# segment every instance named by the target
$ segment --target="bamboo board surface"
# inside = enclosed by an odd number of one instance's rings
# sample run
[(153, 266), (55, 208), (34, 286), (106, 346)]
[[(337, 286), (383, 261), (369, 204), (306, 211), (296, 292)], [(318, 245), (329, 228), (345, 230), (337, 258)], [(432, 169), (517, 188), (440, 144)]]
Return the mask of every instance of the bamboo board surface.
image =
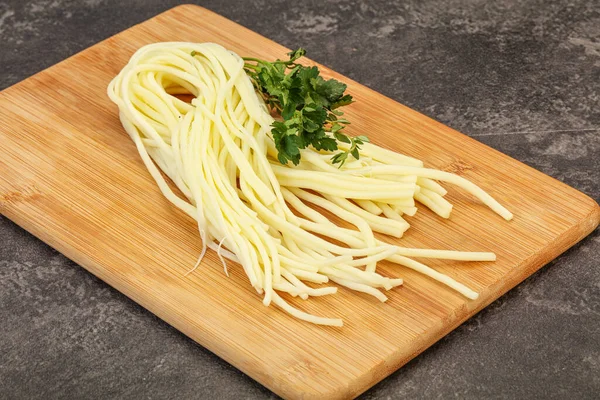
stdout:
[(0, 212), (216, 354), (277, 393), (288, 398), (344, 398), (356, 396), (378, 382), (591, 232), (599, 224), (599, 206), (584, 194), (322, 66), (324, 74), (349, 83), (349, 92), (358, 100), (347, 111), (351, 134), (367, 134), (372, 142), (424, 160), (427, 166), (459, 173), (484, 188), (515, 214), (514, 221), (506, 222), (469, 195), (445, 184), (454, 207), (451, 220), (443, 220), (422, 207), (409, 221), (412, 227), (398, 243), (408, 247), (495, 251), (499, 260), (489, 263), (424, 260), (429, 265), (480, 292), (479, 300), (471, 301), (444, 286), (403, 267), (380, 263), (383, 275), (404, 277), (405, 285), (386, 293), (387, 303), (342, 288), (336, 295), (291, 302), (311, 313), (345, 319), (343, 328), (319, 327), (295, 319), (273, 306), (265, 308), (238, 265), (230, 266), (230, 279), (225, 276), (216, 254), (210, 251), (198, 273), (183, 277), (195, 261), (201, 247), (195, 222), (171, 205), (162, 195), (143, 165), (134, 146), (120, 124), (116, 109), (105, 94), (107, 85), (138, 47), (158, 41), (216, 42), (240, 54), (272, 59), (284, 56), (287, 49), (201, 7), (179, 6), (102, 42), (0, 93)]

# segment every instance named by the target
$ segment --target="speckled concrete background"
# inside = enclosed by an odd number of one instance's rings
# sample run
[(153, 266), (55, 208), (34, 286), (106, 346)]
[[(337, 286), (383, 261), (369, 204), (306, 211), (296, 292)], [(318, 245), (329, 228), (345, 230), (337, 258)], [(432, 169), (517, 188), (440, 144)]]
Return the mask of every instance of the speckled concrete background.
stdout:
[[(280, 1), (250, 0), (230, 2), (209, 1), (201, 4), (288, 47), (306, 46), (310, 57), (358, 81), (557, 178), (600, 200), (600, 3), (596, 0), (525, 1), (447, 0), (394, 2), (382, 0), (359, 5), (349, 1), (311, 2), (293, 5)], [(6, 219), (0, 216), (0, 397), (9, 399), (94, 398), (211, 398), (226, 399), (275, 397), (269, 391), (196, 344)], [(523, 399), (597, 398), (600, 388), (600, 233), (596, 232), (364, 395), (364, 399), (404, 398)], [(91, 45), (179, 3), (174, 1), (13, 0), (0, 2), (0, 88), (4, 88)]]

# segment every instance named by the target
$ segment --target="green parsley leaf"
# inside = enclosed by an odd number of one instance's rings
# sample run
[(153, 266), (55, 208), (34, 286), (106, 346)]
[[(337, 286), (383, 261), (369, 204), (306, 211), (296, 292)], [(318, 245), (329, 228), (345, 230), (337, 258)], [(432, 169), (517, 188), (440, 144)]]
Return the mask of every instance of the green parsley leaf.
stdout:
[(339, 141), (341, 142), (350, 144), (351, 143), (351, 139), (347, 136), (341, 133), (336, 132), (335, 134), (334, 132), (334, 137)]
[(332, 112), (338, 108), (353, 103), (354, 101), (351, 95), (348, 94), (341, 97), (334, 102), (331, 106)]

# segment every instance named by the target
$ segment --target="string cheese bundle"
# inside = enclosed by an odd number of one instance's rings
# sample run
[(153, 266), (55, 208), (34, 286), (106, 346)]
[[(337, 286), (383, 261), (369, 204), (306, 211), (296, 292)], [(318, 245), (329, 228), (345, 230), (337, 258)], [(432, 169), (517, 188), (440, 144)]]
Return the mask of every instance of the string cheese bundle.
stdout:
[[(153, 44), (140, 48), (109, 86), (108, 95), (118, 107), (121, 122), (134, 142), (145, 165), (167, 199), (197, 221), (203, 249), (195, 269), (209, 247), (218, 253), (227, 274), (226, 259), (240, 264), (252, 285), (263, 298), (264, 306), (274, 303), (295, 317), (317, 324), (342, 326), (341, 319), (310, 315), (290, 305), (278, 293), (285, 292), (303, 299), (335, 293), (337, 286), (310, 286), (307, 282), (321, 284), (331, 281), (345, 287), (372, 295), (382, 301), (387, 299), (384, 292), (402, 284), (402, 280), (385, 277), (376, 271), (377, 261), (386, 260), (411, 268), (443, 283), (472, 299), (477, 298), (477, 293), (456, 281), (409, 257), (440, 258), (469, 261), (493, 261), (496, 255), (486, 252), (467, 252), (403, 248), (380, 241), (373, 232), (399, 237), (410, 227), (401, 215), (415, 215), (418, 202), (447, 219), (453, 206), (444, 198), (446, 191), (437, 181), (448, 181), (470, 192), (507, 220), (513, 217), (510, 212), (474, 184), (456, 175), (423, 167), (421, 161), (369, 144), (363, 145), (360, 160), (348, 161), (340, 168), (331, 164), (331, 153), (304, 148), (299, 166), (281, 165), (277, 160), (275, 147), (270, 134), (273, 118), (244, 71), (242, 58), (218, 45), (174, 42)], [(312, 206), (317, 206), (347, 222), (344, 226), (339, 226)], [(173, 192), (160, 172), (159, 167), (186, 196), (182, 198)], [(190, 93), (193, 98), (190, 104), (175, 96)]]

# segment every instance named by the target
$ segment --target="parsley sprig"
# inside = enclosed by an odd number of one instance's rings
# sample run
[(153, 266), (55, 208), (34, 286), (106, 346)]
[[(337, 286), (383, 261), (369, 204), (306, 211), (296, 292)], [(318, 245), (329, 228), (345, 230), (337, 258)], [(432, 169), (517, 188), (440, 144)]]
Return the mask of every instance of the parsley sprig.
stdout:
[(352, 96), (344, 93), (348, 85), (333, 79), (324, 80), (316, 66), (309, 67), (296, 63), (298, 59), (305, 55), (305, 50), (300, 48), (287, 54), (290, 59), (271, 62), (251, 57), (244, 57), (244, 68), (267, 105), (281, 115), (282, 119), (273, 122), (271, 131), (278, 153), (278, 159), (283, 165), (290, 161), (296, 166), (301, 160), (300, 150), (311, 146), (317, 150), (334, 151), (338, 150), (338, 141), (347, 144), (347, 150), (335, 153), (330, 160), (341, 167), (350, 155), (358, 159), (361, 145), (369, 140), (364, 136), (350, 137), (344, 133), (344, 129), (350, 122), (343, 117), (344, 113), (338, 109), (353, 102)]

